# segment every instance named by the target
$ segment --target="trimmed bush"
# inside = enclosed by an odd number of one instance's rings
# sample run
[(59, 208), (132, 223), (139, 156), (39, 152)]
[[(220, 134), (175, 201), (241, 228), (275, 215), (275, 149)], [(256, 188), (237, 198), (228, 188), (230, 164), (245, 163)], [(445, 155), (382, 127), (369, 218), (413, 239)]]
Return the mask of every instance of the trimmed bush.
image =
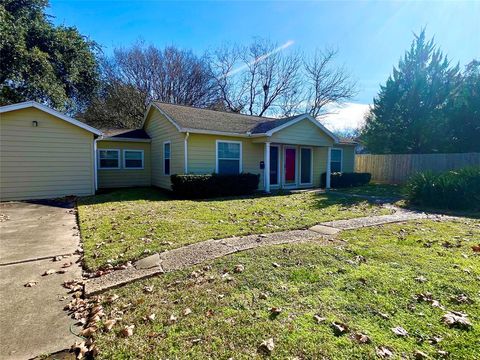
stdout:
[(178, 197), (192, 199), (242, 195), (246, 195), (254, 193), (258, 188), (259, 180), (260, 176), (256, 174), (246, 173), (235, 175), (221, 175), (217, 174), (197, 175), (172, 175), (171, 178), (173, 193)]
[(408, 200), (414, 204), (445, 209), (474, 210), (480, 210), (480, 167), (468, 167), (462, 169), (449, 171), (444, 173), (436, 174), (429, 172), (418, 173), (411, 177), (407, 184), (406, 188)]
[[(330, 184), (332, 188), (342, 188), (359, 186), (368, 184), (371, 179), (371, 173), (355, 173), (357, 172), (348, 173), (344, 172), (344, 173), (337, 172), (331, 174), (331, 184)], [(321, 182), (323, 188), (326, 184), (326, 173), (321, 174)]]

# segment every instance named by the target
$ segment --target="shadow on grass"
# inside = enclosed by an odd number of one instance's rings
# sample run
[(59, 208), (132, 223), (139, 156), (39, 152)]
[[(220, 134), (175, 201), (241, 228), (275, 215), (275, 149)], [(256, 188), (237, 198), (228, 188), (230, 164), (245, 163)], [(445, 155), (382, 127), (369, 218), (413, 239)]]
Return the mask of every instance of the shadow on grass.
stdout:
[(408, 210), (425, 212), (430, 214), (443, 215), (454, 216), (470, 218), (475, 219), (480, 219), (480, 211), (472, 210), (465, 210), (443, 209), (436, 208), (411, 204), (406, 199), (403, 203), (399, 204), (401, 207)]

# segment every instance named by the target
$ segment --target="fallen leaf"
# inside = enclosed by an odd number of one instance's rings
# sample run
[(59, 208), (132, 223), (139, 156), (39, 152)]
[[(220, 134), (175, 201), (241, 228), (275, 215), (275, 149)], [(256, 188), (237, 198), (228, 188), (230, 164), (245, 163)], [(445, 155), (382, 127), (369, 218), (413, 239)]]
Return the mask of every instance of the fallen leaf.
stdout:
[(396, 327), (391, 329), (393, 333), (394, 333), (399, 336), (408, 336), (408, 332), (402, 327), (398, 326)]
[(125, 326), (121, 331), (122, 336), (127, 337), (129, 337), (133, 335), (133, 330), (134, 332), (135, 325), (131, 324), (133, 325)]
[(152, 286), (146, 286), (143, 288), (144, 292), (148, 293), (152, 293), (154, 288), (153, 284)]
[(423, 276), (418, 276), (420, 277), (416, 277), (415, 280), (416, 281), (422, 283), (426, 282), (427, 280), (428, 279)]
[(152, 322), (155, 320), (156, 316), (156, 315), (157, 314), (153, 313), (149, 315), (148, 314), (147, 319)]
[(376, 348), (376, 353), (379, 357), (384, 358), (391, 358), (393, 355), (393, 351), (391, 348), (383, 346), (381, 346)]
[(273, 337), (263, 341), (258, 348), (259, 352), (269, 355), (271, 354), (275, 346)]
[(480, 244), (472, 246), (473, 253), (474, 252), (480, 252)]
[(39, 283), (36, 281), (30, 281), (25, 284), (23, 285), (26, 287), (32, 287), (37, 285)]
[(185, 310), (184, 308), (183, 315), (186, 316), (192, 313), (192, 310), (190, 308), (186, 308)]
[(335, 335), (338, 336), (345, 334), (347, 331), (348, 333), (348, 327), (346, 324), (338, 322), (332, 322), (332, 325), (331, 323)]
[(280, 267), (280, 264), (279, 264), (275, 262), (274, 263), (273, 261), (272, 266), (276, 268)]
[(53, 269), (48, 269), (50, 270), (46, 270), (42, 275), (43, 276), (45, 276), (53, 274), (57, 271)]
[(368, 336), (362, 333), (356, 333), (354, 334), (353, 334), (352, 338), (356, 341), (361, 344), (365, 344), (370, 343), (371, 340), (370, 339)]
[(117, 294), (112, 294), (114, 295), (109, 296), (106, 301), (108, 302), (106, 303), (110, 303), (110, 304), (116, 301), (119, 297)]
[(414, 355), (416, 360), (417, 359), (419, 360), (428, 359), (428, 355), (425, 353), (419, 350), (415, 350)]
[(316, 314), (316, 315), (313, 316), (314, 320), (318, 323), (322, 323), (326, 321), (327, 319), (325, 317), (321, 317), (321, 316)]
[(470, 298), (467, 295), (463, 294), (459, 294), (459, 295), (451, 297), (451, 300), (456, 303), (459, 304), (471, 303), (472, 302)]
[(169, 319), (169, 323), (172, 324), (176, 322), (178, 318), (173, 314), (172, 314)]
[(116, 320), (114, 319), (109, 319), (104, 322), (104, 327), (105, 331), (109, 332), (110, 331), (111, 331), (116, 322)]
[(282, 312), (282, 309), (278, 307), (271, 307), (269, 310), (272, 315), (277, 316)]
[(191, 340), (192, 344), (196, 344), (202, 341), (202, 339), (200, 338), (196, 338)]
[(268, 294), (267, 294), (263, 292), (262, 291), (259, 295), (259, 299), (263, 299), (264, 300), (268, 298)]
[(242, 273), (245, 269), (244, 265), (240, 264), (239, 264), (235, 266), (234, 271), (236, 273)]
[(90, 337), (97, 331), (97, 327), (93, 326), (85, 328), (81, 332), (80, 330), (80, 335), (84, 337)]
[(73, 265), (73, 262), (66, 262), (68, 263), (64, 263), (62, 266), (62, 268), (67, 268)]
[(443, 323), (450, 327), (454, 327), (466, 329), (467, 329), (473, 326), (472, 325), (468, 318), (468, 315), (464, 313), (455, 311), (450, 311), (443, 315), (442, 320)]
[(84, 340), (83, 342), (77, 343), (77, 342), (72, 345), (70, 350), (76, 354), (76, 359), (82, 359), (88, 351), (88, 349), (85, 344)]

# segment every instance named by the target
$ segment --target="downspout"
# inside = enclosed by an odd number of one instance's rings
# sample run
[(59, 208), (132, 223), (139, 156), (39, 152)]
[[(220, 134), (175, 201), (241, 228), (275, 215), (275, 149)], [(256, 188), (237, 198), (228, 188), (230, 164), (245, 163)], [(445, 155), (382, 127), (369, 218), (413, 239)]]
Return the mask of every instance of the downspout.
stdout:
[(189, 132), (186, 132), (184, 140), (184, 174), (187, 175), (188, 173), (188, 144)]
[(98, 189), (98, 183), (97, 164), (97, 141), (102, 139), (102, 136), (98, 136), (100, 137), (94, 139), (93, 147), (94, 155), (94, 181), (95, 193)]

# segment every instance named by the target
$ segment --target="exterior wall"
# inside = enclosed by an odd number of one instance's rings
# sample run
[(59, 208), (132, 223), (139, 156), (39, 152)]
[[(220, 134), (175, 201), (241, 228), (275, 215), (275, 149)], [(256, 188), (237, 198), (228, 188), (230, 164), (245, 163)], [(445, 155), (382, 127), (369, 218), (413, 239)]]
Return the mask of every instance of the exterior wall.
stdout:
[(336, 148), (340, 148), (343, 149), (342, 167), (342, 171), (345, 172), (354, 172), (355, 164), (355, 146), (347, 145), (335, 145), (332, 147)]
[(163, 144), (166, 140), (171, 142), (171, 157), (170, 166), (171, 174), (182, 174), (184, 171), (184, 142), (185, 134), (179, 132), (173, 124), (167, 119), (156, 109), (152, 108), (147, 117), (144, 128), (147, 133), (151, 138), (151, 184), (162, 188), (169, 189), (171, 188), (170, 176), (164, 176), (163, 153)]
[[(0, 115), (0, 194), (1, 200), (14, 200), (52, 198), (70, 195), (90, 195), (94, 193), (93, 159), (93, 146), (94, 134), (35, 108), (28, 108), (4, 113)], [(32, 121), (38, 121), (38, 127), (32, 127)]]
[(240, 141), (242, 144), (242, 172), (249, 173), (260, 174), (260, 181), (259, 185), (263, 188), (263, 172), (260, 168), (260, 161), (263, 161), (264, 151), (264, 144), (260, 143), (254, 143), (249, 139), (236, 137), (196, 134), (190, 134), (188, 141), (188, 173), (193, 174), (210, 174), (215, 172), (216, 168), (216, 140)]
[(273, 143), (283, 143), (295, 145), (326, 146), (329, 146), (333, 144), (332, 138), (325, 134), (322, 130), (312, 123), (307, 118), (297, 123), (275, 133), (268, 140)]
[[(126, 187), (147, 186), (151, 186), (151, 164), (150, 143), (143, 142), (119, 141), (97, 141), (97, 149), (116, 149), (120, 150), (120, 169), (99, 169), (97, 163), (97, 174), (98, 188), (113, 188)], [(123, 161), (124, 159), (123, 150), (144, 150), (144, 169), (127, 169), (123, 167)]]

